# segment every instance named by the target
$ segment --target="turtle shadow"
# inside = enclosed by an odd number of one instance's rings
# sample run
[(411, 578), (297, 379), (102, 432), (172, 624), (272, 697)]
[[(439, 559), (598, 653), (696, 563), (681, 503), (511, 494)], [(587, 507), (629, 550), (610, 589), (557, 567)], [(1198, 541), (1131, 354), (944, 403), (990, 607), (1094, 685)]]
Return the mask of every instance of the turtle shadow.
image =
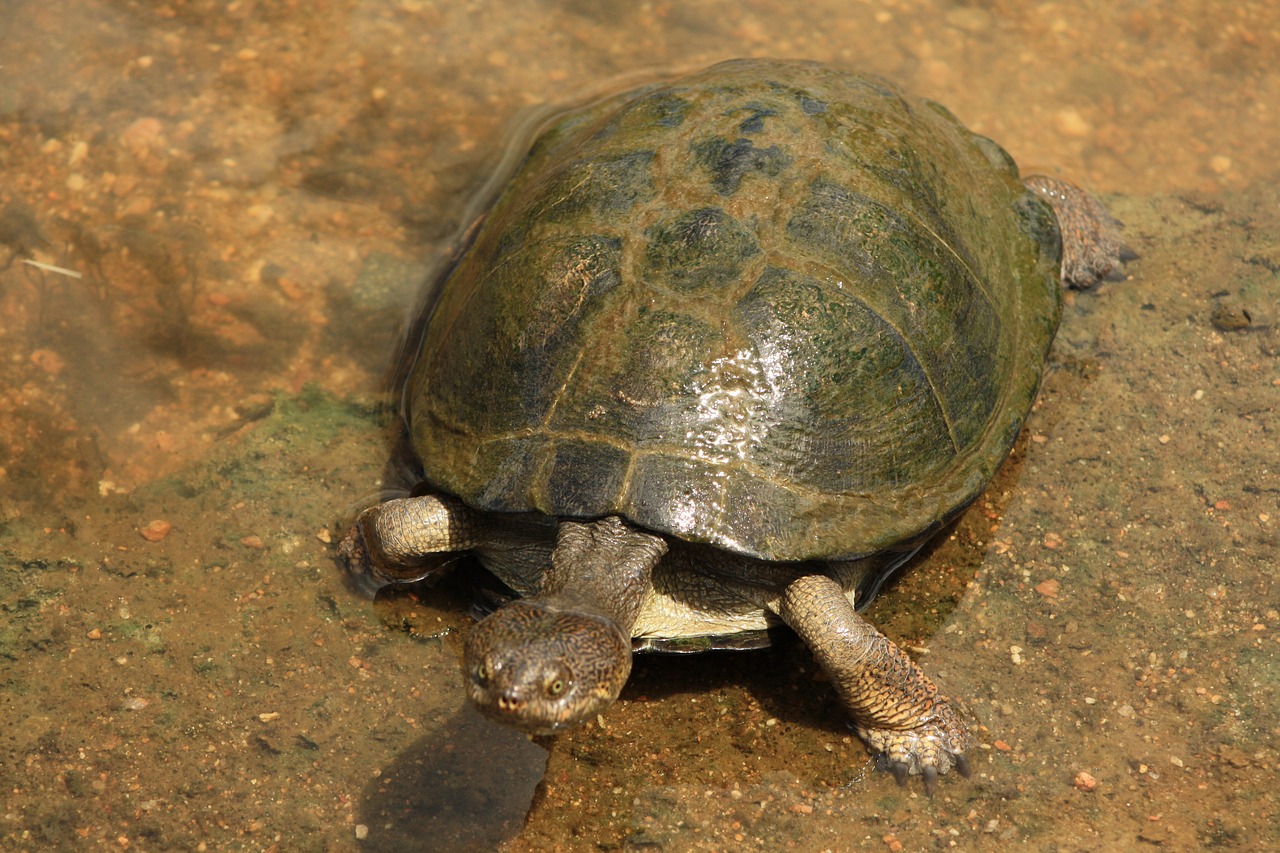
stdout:
[(360, 844), (365, 849), (384, 851), (490, 851), (519, 834), (546, 768), (547, 751), (522, 734), (485, 719), (468, 706), (463, 706), (429, 735), (413, 743), (364, 788), (357, 810), (357, 822), (368, 829)]
[[(708, 651), (694, 655), (649, 653), (634, 656), (632, 673), (621, 698), (635, 702), (657, 702), (670, 703), (683, 697), (707, 697), (718, 702), (752, 701), (764, 716), (795, 724), (844, 732), (847, 716), (830, 685), (812, 678), (819, 667), (802, 641), (788, 630), (771, 633), (771, 646), (757, 649)], [(690, 718), (690, 725), (700, 725), (697, 715)]]
[[(827, 734), (848, 735), (850, 716), (806, 644), (786, 626), (769, 629), (767, 643), (755, 648), (713, 650), (690, 654), (647, 652), (634, 655), (632, 673), (620, 698), (633, 703), (658, 702), (670, 703), (683, 697), (709, 696), (722, 704), (753, 702), (762, 716)], [(930, 620), (939, 630), (956, 607), (968, 582), (964, 583), (958, 596), (955, 590), (934, 590), (921, 599), (910, 576), (913, 568), (935, 560), (952, 561), (956, 556), (947, 541), (961, 521), (960, 516), (950, 521), (920, 548), (913, 558), (886, 579), (867, 610), (860, 614), (883, 631), (885, 621), (901, 621), (893, 609), (905, 606), (931, 611)], [(706, 722), (694, 714), (688, 724), (695, 727)], [(912, 590), (900, 595), (904, 579)], [(738, 708), (746, 716), (750, 716), (748, 709)]]

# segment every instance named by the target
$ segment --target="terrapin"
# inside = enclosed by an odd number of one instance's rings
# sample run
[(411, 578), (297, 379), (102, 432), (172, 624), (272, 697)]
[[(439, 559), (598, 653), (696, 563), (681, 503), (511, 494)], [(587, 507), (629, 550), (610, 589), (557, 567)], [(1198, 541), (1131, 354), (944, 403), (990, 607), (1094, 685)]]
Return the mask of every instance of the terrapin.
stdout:
[(481, 712), (531, 733), (552, 733), (594, 718), (616, 699), (630, 672), (633, 649), (745, 646), (781, 622), (801, 636), (828, 674), (861, 737), (900, 780), (921, 773), (929, 790), (953, 765), (967, 775), (968, 729), (955, 707), (911, 659), (857, 613), (886, 577), (980, 493), (1010, 449), (1033, 402), (1060, 314), (1060, 281), (1088, 287), (1120, 262), (1116, 224), (1096, 201), (1069, 184), (1043, 177), (1022, 181), (1010, 156), (936, 104), (908, 97), (881, 79), (805, 62), (745, 60), (722, 63), (673, 83), (647, 86), (564, 114), (542, 134), (436, 290), (402, 399), (407, 435), (423, 467), (423, 488), (362, 512), (339, 549), (351, 573), (377, 583), (411, 581), (428, 573), (440, 554), (470, 552), (518, 595), (476, 625), (464, 646), (468, 698)]

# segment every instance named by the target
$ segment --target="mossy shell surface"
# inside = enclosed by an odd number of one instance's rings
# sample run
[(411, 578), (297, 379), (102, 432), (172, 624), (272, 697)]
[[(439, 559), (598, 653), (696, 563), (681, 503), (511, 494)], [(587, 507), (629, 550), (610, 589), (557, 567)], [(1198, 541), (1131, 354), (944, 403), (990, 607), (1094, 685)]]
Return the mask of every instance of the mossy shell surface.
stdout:
[(969, 131), (941, 106), (910, 97), (882, 80), (810, 63), (748, 60), (724, 63), (671, 83), (645, 87), (566, 114), (542, 134), (438, 289), (405, 394), (411, 440), (431, 484), (482, 510), (586, 518), (618, 514), (650, 530), (768, 560), (845, 559), (879, 552), (934, 530), (980, 493), (1010, 449), (1033, 401), (1060, 313), (1060, 238), (1052, 211), (1022, 185), (1012, 159), (994, 143)]

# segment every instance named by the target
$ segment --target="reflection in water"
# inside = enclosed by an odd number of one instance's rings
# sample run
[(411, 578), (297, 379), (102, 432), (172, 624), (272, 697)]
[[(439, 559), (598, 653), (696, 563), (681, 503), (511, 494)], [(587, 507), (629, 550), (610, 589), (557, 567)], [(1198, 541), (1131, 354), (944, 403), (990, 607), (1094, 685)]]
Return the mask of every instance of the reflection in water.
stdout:
[(487, 720), (467, 706), (445, 721), (433, 734), (410, 745), (366, 787), (356, 818), (368, 831), (356, 830), (370, 849), (382, 851), (453, 851), (490, 850), (514, 836), (522, 827), (537, 786), (545, 771), (547, 752), (524, 735)]

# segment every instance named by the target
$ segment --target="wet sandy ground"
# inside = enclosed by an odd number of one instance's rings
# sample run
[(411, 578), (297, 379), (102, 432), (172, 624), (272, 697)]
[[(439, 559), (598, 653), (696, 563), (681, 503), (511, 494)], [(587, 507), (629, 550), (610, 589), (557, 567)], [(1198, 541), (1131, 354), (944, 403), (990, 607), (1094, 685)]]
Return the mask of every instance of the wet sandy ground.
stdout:
[[(67, 3), (6, 3), (8, 35), (0, 40), (0, 715), (0, 845), (8, 849), (693, 849), (1113, 849), (1120, 847), (1259, 849), (1279, 846), (1280, 596), (1275, 589), (1280, 496), (1275, 410), (1280, 392), (1280, 198), (1273, 152), (1280, 139), (1280, 12), (1270, 4), (807, 3), (794, 11), (776, 3)], [(759, 653), (641, 661), (621, 702), (598, 725), (537, 744), (483, 722), (463, 708), (456, 670), (467, 595), (452, 586), (370, 603), (344, 588), (331, 557), (340, 524), (379, 489), (390, 408), (378, 392), (417, 283), (454, 230), (517, 111), (650, 68), (698, 67), (736, 55), (802, 56), (886, 74), (1001, 142), (1024, 166), (1075, 177), (1108, 199), (1142, 258), (1117, 282), (1070, 304), (1038, 406), (1014, 455), (982, 501), (874, 606), (871, 617), (967, 705), (980, 728), (973, 780), (945, 779), (933, 801), (874, 772), (804, 650), (794, 644)]]

